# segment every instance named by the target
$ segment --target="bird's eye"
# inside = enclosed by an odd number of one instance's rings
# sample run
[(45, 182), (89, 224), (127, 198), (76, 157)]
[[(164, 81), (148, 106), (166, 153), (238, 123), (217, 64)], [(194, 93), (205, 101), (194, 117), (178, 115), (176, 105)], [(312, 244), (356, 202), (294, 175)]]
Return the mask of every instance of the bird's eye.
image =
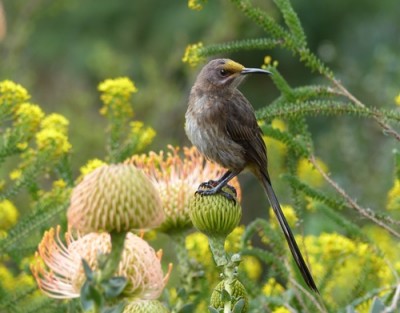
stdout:
[(230, 73), (224, 69), (221, 69), (219, 72), (222, 77), (224, 77), (228, 75)]

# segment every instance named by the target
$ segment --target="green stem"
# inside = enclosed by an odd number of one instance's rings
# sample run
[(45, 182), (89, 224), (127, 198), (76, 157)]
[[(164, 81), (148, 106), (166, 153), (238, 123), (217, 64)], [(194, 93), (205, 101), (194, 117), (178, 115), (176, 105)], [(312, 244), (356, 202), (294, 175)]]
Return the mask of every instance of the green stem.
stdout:
[(99, 274), (99, 282), (105, 281), (111, 278), (117, 269), (121, 258), (124, 247), (125, 238), (126, 236), (126, 232), (119, 233), (114, 231), (110, 233), (111, 238), (111, 242), (112, 248), (105, 265), (103, 269)]
[(217, 236), (209, 236), (208, 238), (210, 249), (212, 253), (215, 264), (216, 263), (218, 267), (227, 265), (228, 261), (226, 253), (224, 248), (225, 238), (227, 237)]

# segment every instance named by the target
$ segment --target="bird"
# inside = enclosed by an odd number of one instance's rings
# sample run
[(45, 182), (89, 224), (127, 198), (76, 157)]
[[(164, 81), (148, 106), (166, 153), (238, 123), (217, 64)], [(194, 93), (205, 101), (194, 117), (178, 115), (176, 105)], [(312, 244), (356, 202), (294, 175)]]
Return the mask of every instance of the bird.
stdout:
[[(253, 107), (238, 88), (248, 74), (272, 74), (268, 70), (256, 68), (247, 68), (231, 59), (222, 58), (209, 61), (200, 71), (190, 92), (187, 110), (185, 116), (185, 131), (189, 139), (205, 158), (223, 167), (228, 170), (218, 179), (202, 183), (196, 192), (205, 196), (220, 193), (232, 199), (231, 193), (223, 191), (223, 187), (227, 186), (229, 181), (245, 170), (250, 171), (261, 182), (287, 242), (293, 257), (305, 282), (311, 290), (319, 294), (317, 287), (298, 246), (288, 223), (285, 217), (273, 188), (268, 170), (267, 148), (263, 139), (263, 133), (257, 122)], [(210, 188), (199, 188), (205, 185)]]

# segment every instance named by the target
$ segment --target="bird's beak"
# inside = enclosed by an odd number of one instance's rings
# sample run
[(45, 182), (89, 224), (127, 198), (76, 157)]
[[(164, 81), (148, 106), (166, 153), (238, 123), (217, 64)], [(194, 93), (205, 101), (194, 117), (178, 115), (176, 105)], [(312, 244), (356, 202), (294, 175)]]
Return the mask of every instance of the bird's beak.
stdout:
[(257, 68), (245, 68), (239, 73), (242, 75), (250, 74), (252, 73), (265, 74), (269, 75), (273, 74), (269, 71)]

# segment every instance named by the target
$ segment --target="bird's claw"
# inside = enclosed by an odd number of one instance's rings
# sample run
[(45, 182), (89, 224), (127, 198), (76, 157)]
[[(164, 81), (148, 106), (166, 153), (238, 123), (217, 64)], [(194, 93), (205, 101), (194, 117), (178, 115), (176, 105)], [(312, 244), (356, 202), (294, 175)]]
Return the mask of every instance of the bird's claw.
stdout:
[[(198, 191), (204, 190), (202, 189), (206, 188), (210, 190), (218, 186), (218, 181), (212, 180), (210, 180), (206, 182), (202, 182), (199, 186), (198, 189)], [(226, 187), (228, 188), (234, 193), (235, 197), (237, 196), (237, 192), (235, 188), (231, 185), (227, 184)], [(222, 190), (218, 191), (220, 193), (224, 192)], [(216, 191), (215, 193), (217, 193)]]
[[(218, 194), (216, 193), (220, 194), (229, 200), (231, 200), (236, 203), (236, 198), (235, 198), (237, 194), (235, 189), (234, 187), (230, 185), (225, 185), (234, 193), (234, 197), (232, 194), (221, 189), (217, 189), (216, 186), (212, 186), (215, 181), (210, 181), (208, 182), (202, 183), (199, 187), (199, 189), (194, 193), (204, 196)], [(203, 188), (208, 188), (206, 189), (201, 189)]]

